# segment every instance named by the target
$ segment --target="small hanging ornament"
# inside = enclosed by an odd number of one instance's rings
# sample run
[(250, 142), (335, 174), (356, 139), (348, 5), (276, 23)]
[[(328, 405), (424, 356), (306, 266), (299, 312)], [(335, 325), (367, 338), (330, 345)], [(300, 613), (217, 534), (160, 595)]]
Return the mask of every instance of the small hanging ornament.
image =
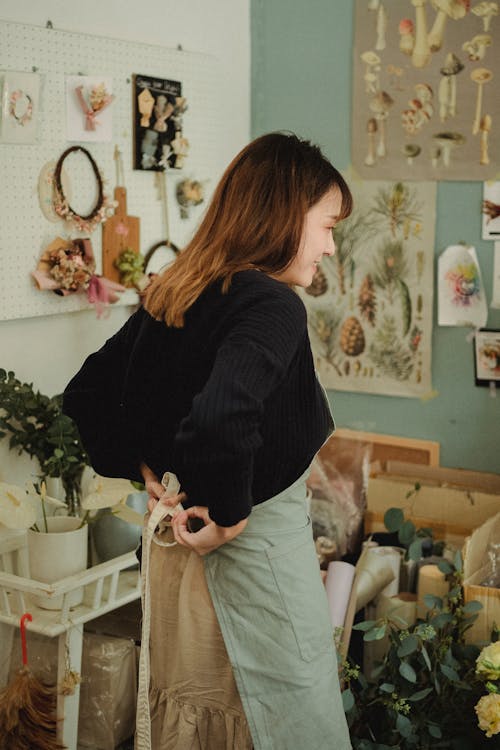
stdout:
[(187, 219), (189, 216), (191, 207), (199, 205), (204, 202), (205, 192), (204, 184), (201, 181), (188, 179), (178, 182), (176, 189), (176, 198), (180, 208), (180, 215), (182, 219)]
[(69, 696), (74, 695), (76, 687), (82, 682), (80, 673), (71, 669), (69, 649), (66, 644), (65, 653), (65, 671), (62, 679), (58, 686), (58, 692), (60, 695)]
[(150, 281), (144, 272), (144, 257), (130, 248), (125, 248), (115, 260), (114, 264), (120, 273), (120, 282), (126, 287), (134, 287), (141, 292), (148, 286)]

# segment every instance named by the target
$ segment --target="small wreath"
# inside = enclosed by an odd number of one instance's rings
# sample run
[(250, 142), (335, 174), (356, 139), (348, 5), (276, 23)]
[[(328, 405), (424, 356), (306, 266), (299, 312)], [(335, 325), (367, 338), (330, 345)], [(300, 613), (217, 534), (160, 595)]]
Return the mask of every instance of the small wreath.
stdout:
[[(33, 113), (33, 105), (31, 97), (23, 91), (18, 89), (13, 91), (9, 100), (9, 114), (16, 120), (19, 125), (23, 126), (32, 119)], [(19, 116), (16, 111), (18, 101), (24, 97), (26, 100), (26, 107), (23, 113)]]
[[(103, 181), (97, 165), (92, 156), (86, 149), (81, 146), (73, 146), (64, 151), (57, 163), (54, 173), (54, 189), (55, 193), (54, 202), (54, 208), (57, 214), (66, 221), (71, 222), (81, 231), (88, 232), (92, 232), (98, 224), (106, 221), (107, 216), (111, 213), (113, 204), (103, 192)], [(96, 203), (91, 212), (85, 216), (80, 216), (70, 205), (64, 194), (61, 176), (64, 161), (69, 154), (78, 151), (82, 152), (88, 159), (92, 167), (98, 186), (98, 195)]]
[(146, 272), (149, 263), (154, 254), (159, 248), (164, 247), (173, 251), (175, 255), (178, 255), (180, 251), (178, 247), (174, 243), (169, 240), (163, 240), (154, 244), (148, 251), (144, 257), (143, 267)]

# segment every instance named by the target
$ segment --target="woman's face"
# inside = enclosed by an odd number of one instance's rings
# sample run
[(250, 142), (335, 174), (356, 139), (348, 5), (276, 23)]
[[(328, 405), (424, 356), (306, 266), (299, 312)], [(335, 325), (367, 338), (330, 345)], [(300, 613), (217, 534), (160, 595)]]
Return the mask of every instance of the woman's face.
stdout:
[(285, 283), (300, 286), (306, 288), (311, 285), (313, 277), (324, 254), (332, 257), (335, 251), (335, 245), (332, 231), (337, 221), (341, 210), (342, 196), (339, 188), (335, 187), (327, 192), (306, 214), (300, 246), (296, 256), (291, 263), (283, 272), (272, 275), (277, 279)]

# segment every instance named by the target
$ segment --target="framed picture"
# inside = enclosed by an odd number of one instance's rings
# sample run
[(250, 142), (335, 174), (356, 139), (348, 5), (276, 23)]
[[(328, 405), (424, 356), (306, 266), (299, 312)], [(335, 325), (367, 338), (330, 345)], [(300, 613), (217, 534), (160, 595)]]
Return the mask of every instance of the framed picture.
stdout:
[(75, 142), (87, 141), (92, 142), (110, 142), (112, 138), (112, 104), (115, 98), (112, 92), (112, 78), (108, 77), (86, 76), (67, 76), (65, 81), (66, 87), (66, 136), (68, 141)]
[(16, 144), (32, 144), (36, 142), (39, 101), (39, 76), (35, 73), (9, 71), (0, 75), (2, 86), (0, 142)]
[(491, 382), (495, 383), (500, 381), (500, 329), (480, 329), (475, 333), (474, 346), (475, 374), (475, 383), (479, 386), (489, 386)]
[(500, 240), (500, 181), (484, 182), (483, 193), (482, 216), (482, 240)]
[(134, 169), (150, 171), (162, 171), (167, 167), (182, 169), (189, 145), (182, 132), (182, 119), (187, 107), (186, 99), (182, 95), (182, 82), (139, 75), (134, 75)]

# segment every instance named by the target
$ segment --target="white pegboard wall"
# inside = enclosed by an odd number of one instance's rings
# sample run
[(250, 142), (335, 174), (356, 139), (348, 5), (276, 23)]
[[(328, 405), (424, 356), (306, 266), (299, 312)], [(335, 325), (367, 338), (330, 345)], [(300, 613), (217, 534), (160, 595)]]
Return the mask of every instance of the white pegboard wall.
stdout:
[[(114, 146), (118, 145), (123, 157), (128, 214), (140, 217), (141, 252), (145, 253), (155, 243), (165, 238), (162, 207), (155, 185), (155, 173), (132, 170), (133, 148), (132, 78), (135, 73), (182, 81), (182, 93), (188, 100), (188, 109), (183, 119), (183, 135), (189, 140), (190, 148), (183, 170), (169, 170), (167, 174), (168, 209), (171, 240), (180, 247), (188, 240), (200, 218), (207, 203), (193, 209), (188, 220), (181, 220), (175, 194), (176, 182), (186, 177), (206, 181), (207, 200), (226, 165), (220, 162), (225, 127), (219, 105), (221, 73), (219, 61), (214, 57), (159, 46), (0, 21), (0, 77), (4, 71), (37, 72), (40, 76), (40, 93), (36, 144), (30, 145), (0, 144), (0, 320), (39, 316), (85, 309), (89, 306), (83, 294), (62, 297), (36, 288), (30, 274), (35, 268), (42, 251), (57, 236), (82, 236), (62, 222), (53, 223), (45, 219), (39, 207), (37, 187), (40, 170), (48, 161), (57, 160), (64, 150), (74, 144), (66, 140), (66, 75), (112, 76), (113, 92), (116, 98), (112, 105), (113, 125), (113, 141), (105, 143), (81, 143), (93, 156), (105, 181), (105, 192), (112, 196), (115, 185)], [(92, 188), (88, 170), (83, 170), (80, 180), (72, 178), (73, 197), (80, 191), (87, 196)], [(101, 225), (90, 235), (99, 271), (101, 260)]]

